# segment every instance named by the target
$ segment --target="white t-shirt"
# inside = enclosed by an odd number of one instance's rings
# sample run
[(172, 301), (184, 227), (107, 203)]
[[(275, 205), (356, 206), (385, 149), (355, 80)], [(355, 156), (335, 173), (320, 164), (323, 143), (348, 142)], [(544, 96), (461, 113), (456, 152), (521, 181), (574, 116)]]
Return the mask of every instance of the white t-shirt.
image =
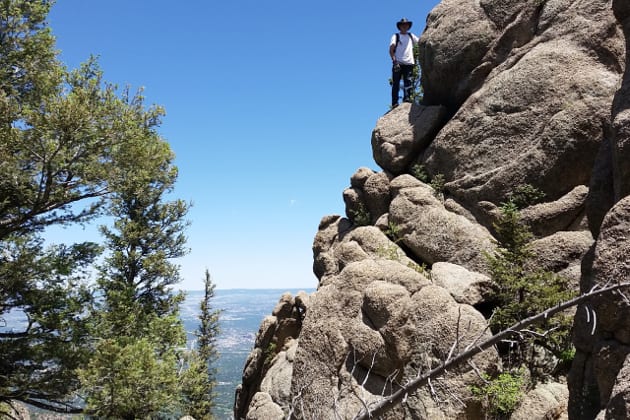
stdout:
[[(399, 34), (399, 38), (400, 42), (396, 47), (395, 52), (395, 58), (398, 63), (403, 64), (415, 64), (413, 53), (413, 44), (417, 44), (419, 40), (417, 36), (410, 33), (405, 34)], [(396, 44), (396, 34), (393, 34), (390, 42), (390, 46)]]

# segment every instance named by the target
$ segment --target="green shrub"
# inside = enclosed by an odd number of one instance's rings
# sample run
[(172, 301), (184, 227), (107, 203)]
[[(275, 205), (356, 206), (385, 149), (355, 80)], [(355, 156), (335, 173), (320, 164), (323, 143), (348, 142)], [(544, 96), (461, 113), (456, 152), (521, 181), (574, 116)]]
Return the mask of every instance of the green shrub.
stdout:
[(388, 226), (384, 233), (388, 238), (394, 242), (398, 242), (401, 238), (401, 230), (400, 226), (396, 223), (392, 221), (388, 221)]
[(487, 375), (483, 375), (486, 382), (483, 386), (473, 386), (471, 390), (473, 394), (481, 403), (488, 414), (501, 418), (507, 416), (515, 410), (523, 397), (526, 383), (523, 371), (519, 369), (515, 371), (500, 373), (496, 378), (491, 378)]
[(359, 203), (358, 208), (356, 209), (350, 209), (349, 212), (350, 217), (353, 223), (358, 226), (366, 226), (371, 224), (371, 216), (369, 212), (365, 207), (363, 203)]
[(403, 255), (401, 255), (402, 251), (395, 245), (391, 245), (384, 247), (385, 246), (380, 246), (376, 249), (376, 253), (379, 257), (394, 261), (401, 261)]
[(446, 181), (444, 175), (440, 173), (437, 173), (431, 180), (430, 185), (435, 191), (435, 195), (438, 196), (442, 196), (445, 190), (445, 185)]
[(522, 209), (530, 205), (541, 203), (545, 196), (545, 193), (539, 190), (530, 184), (521, 184), (514, 189), (514, 191), (508, 194), (507, 201), (515, 205), (518, 209)]
[(422, 182), (428, 184), (430, 181), (430, 177), (424, 165), (420, 164), (415, 164), (411, 167), (410, 172), (410, 174)]
[(276, 350), (277, 350), (277, 346), (275, 342), (270, 342), (267, 347), (263, 352), (264, 356), (264, 361), (263, 365), (265, 366), (269, 366), (273, 360), (277, 353)]
[(430, 279), (431, 277), (431, 272), (426, 263), (419, 264), (414, 262), (409, 262), (407, 265), (408, 267)]
[[(501, 216), (494, 226), (499, 238), (498, 247), (495, 253), (486, 255), (491, 277), (498, 288), (495, 297), (497, 307), (490, 322), (493, 331), (501, 331), (521, 320), (541, 312), (573, 297), (575, 293), (569, 286), (569, 280), (536, 266), (529, 244), (533, 237), (527, 225), (522, 222), (515, 202), (509, 201), (501, 206)], [(571, 317), (565, 314), (559, 314), (534, 327), (530, 340), (552, 352), (559, 359), (572, 348), (570, 334), (572, 322)], [(521, 352), (520, 358), (517, 351), (511, 358), (514, 367), (528, 362), (526, 352)]]

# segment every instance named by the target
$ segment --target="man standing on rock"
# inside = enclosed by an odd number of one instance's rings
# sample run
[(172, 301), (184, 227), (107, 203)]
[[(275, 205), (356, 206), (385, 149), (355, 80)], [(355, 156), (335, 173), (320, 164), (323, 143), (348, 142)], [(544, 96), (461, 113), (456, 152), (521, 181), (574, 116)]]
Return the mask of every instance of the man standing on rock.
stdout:
[(413, 46), (418, 44), (419, 38), (409, 32), (413, 22), (403, 18), (396, 23), (399, 33), (394, 34), (390, 40), (389, 53), (393, 63), (392, 72), (392, 108), (398, 107), (400, 83), (401, 79), (403, 80), (404, 89), (403, 102), (411, 102), (411, 96), (413, 88), (413, 71), (415, 64)]

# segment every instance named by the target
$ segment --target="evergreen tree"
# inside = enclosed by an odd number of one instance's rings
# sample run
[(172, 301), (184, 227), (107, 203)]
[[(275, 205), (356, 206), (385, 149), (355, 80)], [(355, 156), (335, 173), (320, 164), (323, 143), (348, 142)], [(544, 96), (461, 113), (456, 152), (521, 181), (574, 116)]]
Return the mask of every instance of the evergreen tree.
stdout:
[(211, 302), (215, 295), (215, 285), (212, 281), (210, 274), (206, 269), (204, 283), (204, 297), (200, 304), (200, 325), (196, 333), (197, 339), (197, 347), (190, 352), (186, 361), (188, 366), (183, 378), (183, 394), (187, 413), (198, 420), (207, 419), (212, 419), (212, 410), (215, 405), (216, 370), (214, 366), (218, 358), (217, 346), (216, 342), (219, 334), (219, 326), (220, 310), (212, 309)]
[(0, 329), (0, 401), (19, 400), (58, 411), (78, 411), (71, 394), (80, 386), (75, 370), (85, 362), (89, 349), (88, 332), (85, 314), (92, 296), (85, 282), (90, 275), (89, 267), (102, 249), (93, 243), (45, 246), (42, 237), (46, 227), (89, 222), (107, 210), (105, 204), (114, 190), (121, 187), (120, 178), (124, 170), (132, 177), (130, 158), (123, 153), (130, 148), (142, 148), (144, 143), (134, 140), (155, 125), (159, 110), (144, 111), (141, 96), (120, 98), (115, 86), (104, 84), (100, 70), (93, 59), (76, 70), (69, 71), (57, 60), (53, 38), (45, 20), (53, 2), (45, 0), (0, 0), (0, 322), (9, 313), (22, 313), (26, 319), (25, 325)]
[[(511, 198), (501, 206), (501, 216), (494, 226), (499, 238), (498, 247), (494, 255), (487, 255), (491, 276), (498, 288), (495, 298), (497, 307), (491, 320), (492, 331), (502, 331), (518, 321), (541, 312), (573, 297), (575, 293), (570, 289), (568, 280), (552, 272), (544, 270), (536, 266), (534, 256), (529, 246), (533, 236), (528, 226), (521, 220), (518, 202)], [(520, 346), (510, 354), (512, 366), (518, 367), (521, 363), (531, 362), (527, 351), (531, 343), (545, 348), (561, 360), (565, 359), (572, 348), (570, 335), (572, 320), (568, 314), (559, 314), (536, 326), (535, 331), (538, 335)]]
[[(163, 196), (172, 191), (178, 173), (172, 162), (174, 156), (167, 144), (157, 134), (155, 127), (159, 122), (159, 108), (150, 116), (141, 112), (141, 101), (131, 100), (129, 106), (138, 111), (126, 114), (119, 122), (122, 132), (128, 131), (132, 139), (116, 148), (112, 153), (120, 161), (111, 179), (114, 190), (111, 195), (109, 213), (115, 217), (112, 227), (101, 227), (110, 253), (101, 268), (97, 284), (99, 293), (103, 298), (95, 307), (92, 333), (97, 340), (91, 362), (81, 373), (89, 410), (98, 416), (121, 418), (144, 418), (178, 411), (180, 402), (180, 392), (178, 376), (178, 361), (180, 350), (185, 347), (185, 332), (179, 316), (179, 307), (184, 294), (174, 292), (171, 287), (180, 281), (179, 267), (170, 261), (185, 254), (185, 238), (183, 231), (187, 224), (184, 220), (188, 207), (182, 200), (165, 201)], [(138, 125), (134, 119), (138, 116), (145, 118), (145, 125)]]
[[(180, 200), (166, 202), (163, 197), (171, 192), (177, 176), (170, 147), (156, 132), (164, 111), (158, 107), (146, 108), (141, 94), (132, 95), (104, 82), (96, 61), (92, 58), (78, 69), (69, 71), (57, 60), (53, 37), (45, 22), (52, 0), (0, 0), (0, 326), (8, 314), (21, 313), (25, 318), (24, 325), (11, 325), (0, 329), (0, 403), (17, 400), (61, 412), (79, 412), (83, 410), (75, 395), (82, 389), (94, 414), (121, 418), (144, 417), (181, 408), (180, 348), (184, 348), (185, 336), (178, 309), (183, 296), (170, 288), (179, 281), (178, 267), (171, 260), (185, 254), (184, 219), (188, 206)], [(102, 229), (109, 251), (98, 273), (96, 293), (87, 281), (93, 276), (93, 264), (104, 248), (94, 243), (44, 245), (43, 236), (47, 227), (93, 222), (100, 214), (113, 216), (113, 226)]]

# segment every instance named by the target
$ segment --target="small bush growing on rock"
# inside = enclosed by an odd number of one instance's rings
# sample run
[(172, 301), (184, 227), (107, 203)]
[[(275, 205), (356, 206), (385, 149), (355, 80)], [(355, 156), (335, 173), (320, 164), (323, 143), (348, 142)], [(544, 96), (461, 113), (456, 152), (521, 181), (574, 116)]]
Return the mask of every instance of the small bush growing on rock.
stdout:
[(392, 221), (389, 221), (388, 224), (387, 228), (384, 233), (391, 240), (396, 243), (397, 242), (401, 239), (401, 230), (400, 226), (396, 223)]
[(418, 264), (414, 262), (409, 262), (407, 266), (417, 272), (424, 275), (426, 277), (430, 279), (431, 277), (431, 272), (426, 263)]
[(370, 225), (371, 221), (371, 216), (369, 212), (361, 202), (359, 204), (357, 209), (350, 209), (349, 212), (350, 217), (353, 223), (358, 226), (366, 226)]
[(277, 347), (276, 343), (272, 342), (270, 342), (266, 349), (264, 351), (264, 366), (270, 366), (273, 360), (277, 353)]
[(400, 262), (402, 258), (400, 249), (394, 245), (388, 246), (379, 246), (376, 251), (376, 252), (379, 257), (394, 261)]
[(473, 386), (471, 389), (474, 396), (480, 401), (486, 412), (498, 418), (505, 417), (514, 411), (523, 397), (526, 383), (525, 376), (522, 370), (503, 372), (493, 379), (484, 374), (483, 377), (487, 382), (481, 386)]
[(421, 164), (415, 164), (411, 167), (410, 172), (410, 174), (420, 181), (428, 184), (430, 181), (430, 177), (426, 170), (425, 166)]
[(445, 186), (446, 180), (444, 175), (440, 173), (436, 174), (434, 177), (430, 177), (424, 165), (420, 164), (414, 164), (410, 169), (410, 174), (420, 181), (431, 186), (435, 191), (436, 197), (441, 198), (445, 190)]
[(444, 175), (440, 173), (437, 173), (431, 180), (430, 185), (435, 191), (435, 195), (438, 197), (442, 197), (445, 190), (445, 185), (446, 181)]
[(523, 184), (516, 187), (513, 192), (508, 194), (508, 202), (514, 204), (518, 209), (522, 209), (530, 205), (541, 203), (545, 196), (545, 193), (536, 188), (530, 184)]

